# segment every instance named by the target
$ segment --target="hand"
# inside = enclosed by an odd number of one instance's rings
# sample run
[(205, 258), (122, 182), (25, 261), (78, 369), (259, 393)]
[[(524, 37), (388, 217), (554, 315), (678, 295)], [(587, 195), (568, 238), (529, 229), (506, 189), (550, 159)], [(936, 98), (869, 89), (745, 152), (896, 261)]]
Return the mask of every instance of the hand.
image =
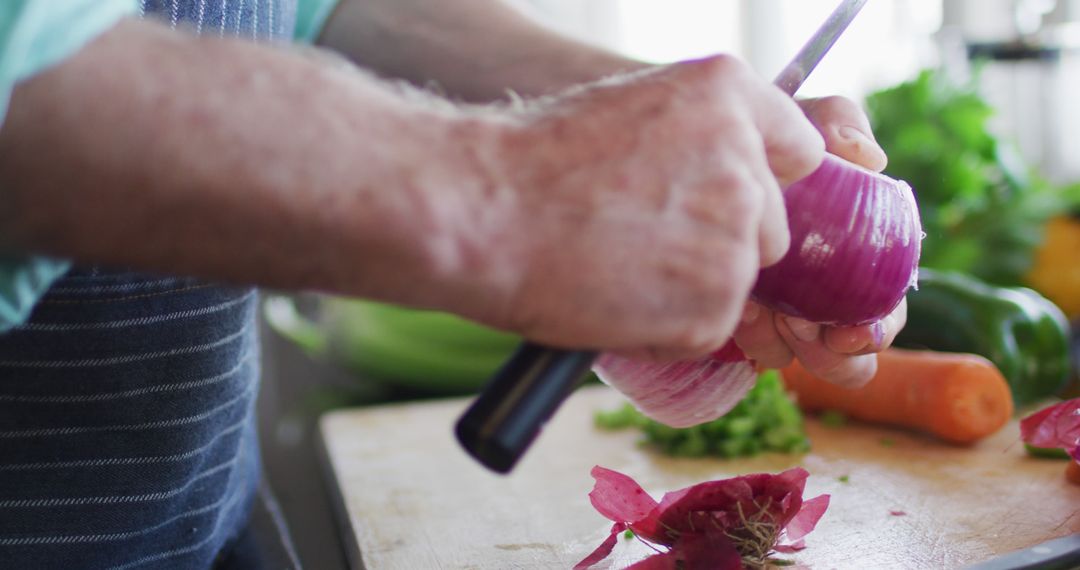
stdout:
[[(812, 373), (837, 384), (852, 387), (860, 386), (870, 380), (876, 371), (877, 362), (875, 353), (889, 346), (906, 321), (906, 302), (902, 302), (891, 314), (878, 322), (858, 327), (837, 327), (823, 326), (773, 312), (751, 301), (746, 304), (741, 322), (735, 334), (736, 343), (761, 365), (772, 368), (784, 367), (795, 357)], [(838, 97), (800, 101), (802, 108), (824, 137), (827, 151), (876, 171), (882, 170), (886, 164), (886, 155), (874, 141), (867, 118), (853, 102)]]
[(493, 237), (486, 232), (472, 247), (489, 267), (500, 267), (513, 292), (500, 312), (483, 319), (534, 340), (559, 346), (590, 348), (661, 359), (702, 356), (730, 339), (760, 267), (778, 261), (787, 250), (789, 238), (780, 187), (811, 173), (823, 159), (824, 141), (794, 101), (736, 60), (723, 56), (651, 70), (608, 80), (541, 103), (525, 112), (526, 121), (503, 140), (493, 165), (500, 179), (484, 202), (485, 215), (501, 219), (502, 232)]

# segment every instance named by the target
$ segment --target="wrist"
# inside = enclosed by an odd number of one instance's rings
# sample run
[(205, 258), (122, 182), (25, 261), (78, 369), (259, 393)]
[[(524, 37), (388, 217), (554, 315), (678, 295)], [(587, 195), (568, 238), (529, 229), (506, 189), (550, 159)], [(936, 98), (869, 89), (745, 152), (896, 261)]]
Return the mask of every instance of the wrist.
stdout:
[(507, 314), (523, 272), (523, 251), (525, 228), (521, 227), (520, 195), (504, 151), (521, 129), (520, 117), (504, 110), (468, 109), (446, 118), (440, 127), (443, 152), (433, 152), (441, 166), (435, 167), (422, 192), (423, 205), (415, 230), (420, 239), (416, 241), (422, 261), (425, 286), (421, 299), (411, 300), (416, 304), (447, 310), (478, 321), (503, 328), (513, 327)]

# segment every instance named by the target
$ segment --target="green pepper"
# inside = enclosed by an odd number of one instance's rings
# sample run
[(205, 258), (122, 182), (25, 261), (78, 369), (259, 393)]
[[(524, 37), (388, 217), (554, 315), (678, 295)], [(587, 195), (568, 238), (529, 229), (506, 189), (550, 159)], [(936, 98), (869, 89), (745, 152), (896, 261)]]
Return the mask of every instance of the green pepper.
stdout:
[(952, 352), (973, 353), (986, 357), (997, 366), (1009, 383), (1016, 405), (1022, 406), (1056, 394), (1066, 386), (1070, 369), (1068, 323), (1061, 309), (1032, 289), (1016, 287), (1002, 288), (992, 286), (965, 274), (920, 268), (918, 289), (911, 289), (907, 295), (908, 307), (908, 322), (895, 341), (895, 346)]

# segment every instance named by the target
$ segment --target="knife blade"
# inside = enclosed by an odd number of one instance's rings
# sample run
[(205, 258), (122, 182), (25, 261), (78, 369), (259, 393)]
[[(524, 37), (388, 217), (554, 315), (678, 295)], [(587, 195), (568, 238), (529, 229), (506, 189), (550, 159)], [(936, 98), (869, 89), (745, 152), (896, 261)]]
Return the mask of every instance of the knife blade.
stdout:
[[(561, 404), (586, 378), (597, 355), (594, 351), (557, 349), (525, 341), (497, 372), (458, 421), (455, 430), (458, 441), (471, 456), (490, 469), (500, 473), (508, 473), (520, 459)], [(773, 82), (789, 96), (795, 93), (869, 0), (843, 0)]]
[(774, 80), (774, 84), (789, 95), (793, 96), (832, 47), (869, 0), (843, 0), (822, 25)]

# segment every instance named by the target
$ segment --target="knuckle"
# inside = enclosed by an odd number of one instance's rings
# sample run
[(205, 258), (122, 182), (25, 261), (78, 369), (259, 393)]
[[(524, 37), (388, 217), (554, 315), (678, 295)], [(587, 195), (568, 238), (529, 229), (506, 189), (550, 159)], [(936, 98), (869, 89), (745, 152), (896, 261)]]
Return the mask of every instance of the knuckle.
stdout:
[(702, 297), (708, 302), (701, 306), (703, 315), (732, 314), (733, 322), (737, 321), (757, 274), (756, 253), (753, 249), (742, 244), (727, 244), (707, 248), (708, 261), (701, 266)]
[(765, 206), (763, 190), (753, 177), (744, 172), (729, 170), (721, 173), (712, 181), (713, 191), (723, 202), (721, 206), (733, 223), (749, 225), (761, 215)]
[(740, 59), (734, 56), (727, 54), (720, 54), (700, 60), (700, 67), (705, 74), (711, 77), (722, 78), (726, 80), (737, 79), (743, 79), (753, 75), (748, 65)]
[(870, 380), (876, 371), (876, 357), (872, 355), (862, 355), (847, 357), (839, 357), (835, 361), (823, 363), (817, 375), (836, 385), (851, 388), (860, 387)]
[(815, 99), (811, 107), (815, 114), (829, 116), (833, 115), (852, 116), (862, 116), (861, 108), (853, 101), (843, 96), (834, 95)]
[(734, 56), (726, 55), (716, 55), (690, 63), (686, 69), (688, 84), (696, 87), (691, 91), (697, 99), (696, 103), (703, 109), (711, 107), (717, 109), (741, 107), (755, 104), (755, 96), (760, 90), (759, 82), (764, 83), (747, 64)]
[(705, 354), (723, 344), (727, 336), (712, 323), (701, 322), (689, 325), (674, 337), (670, 348), (684, 354), (695, 354), (700, 355)]
[(726, 237), (734, 239), (740, 243), (750, 239), (765, 207), (763, 191), (753, 178), (745, 173), (729, 169), (724, 169), (713, 174), (706, 182), (696, 185), (692, 192), (688, 193), (683, 205), (684, 212), (691, 219), (723, 230)]
[(792, 146), (783, 167), (783, 171), (777, 174), (781, 184), (787, 186), (810, 175), (820, 167), (825, 155), (825, 143), (823, 138), (814, 131), (800, 144)]
[(787, 255), (791, 248), (791, 240), (790, 233), (785, 226), (782, 230), (772, 232), (767, 239), (763, 240), (762, 249), (760, 253), (760, 262), (763, 267), (768, 267), (776, 264), (782, 261)]

